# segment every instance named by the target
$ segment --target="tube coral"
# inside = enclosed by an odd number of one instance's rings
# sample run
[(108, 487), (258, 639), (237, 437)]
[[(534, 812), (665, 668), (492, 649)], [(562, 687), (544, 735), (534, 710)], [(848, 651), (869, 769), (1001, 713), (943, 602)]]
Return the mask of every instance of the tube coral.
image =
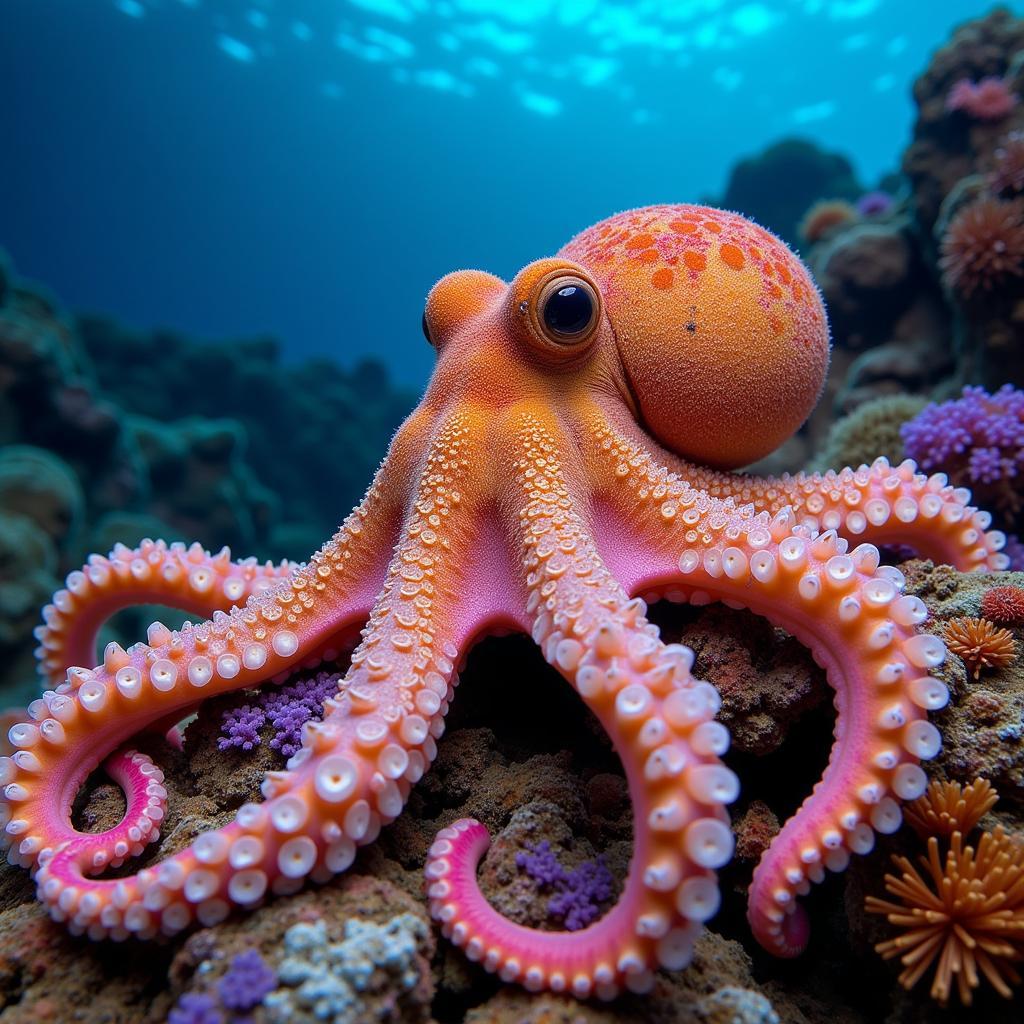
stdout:
[(998, 796), (993, 786), (986, 780), (980, 778), (964, 788), (957, 782), (931, 782), (926, 793), (905, 807), (904, 817), (922, 839), (936, 835), (948, 838), (956, 831), (966, 835), (974, 829), (980, 820), (997, 802)]
[(904, 968), (898, 981), (909, 990), (935, 965), (930, 995), (945, 1006), (955, 985), (961, 1002), (968, 1007), (983, 975), (1004, 998), (1012, 997), (1011, 985), (1021, 982), (1012, 962), (1024, 956), (1024, 839), (1006, 833), (1001, 826), (982, 835), (977, 847), (964, 846), (961, 833), (954, 832), (944, 862), (940, 855), (938, 838), (929, 837), (927, 857), (920, 857), (923, 874), (904, 856), (892, 858), (901, 875), (886, 874), (885, 888), (899, 903), (868, 896), (865, 907), (870, 913), (885, 914), (891, 924), (902, 928), (902, 934), (875, 947), (885, 959), (899, 957)]

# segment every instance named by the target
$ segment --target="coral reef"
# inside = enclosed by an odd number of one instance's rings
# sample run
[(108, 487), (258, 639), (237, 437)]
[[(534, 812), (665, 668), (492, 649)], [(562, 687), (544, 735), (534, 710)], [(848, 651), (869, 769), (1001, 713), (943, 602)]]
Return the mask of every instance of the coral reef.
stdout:
[[(73, 318), (39, 288), (18, 280), (7, 267), (0, 302), (0, 549), (10, 553), (0, 570), (1, 704), (31, 699), (38, 684), (31, 666), (33, 631), (47, 589), (94, 552), (108, 552), (116, 541), (133, 545), (146, 537), (198, 540), (214, 550), (226, 544), (263, 557), (305, 558), (334, 527), (340, 510), (352, 506), (411, 398), (391, 388), (382, 367), (368, 362), (348, 372), (330, 362), (284, 367), (272, 340), (204, 344), (164, 332), (138, 336), (103, 318)], [(270, 429), (269, 406), (297, 426), (287, 437)], [(128, 643), (138, 639), (138, 623), (125, 619), (119, 638)], [(318, 476), (323, 486), (299, 486), (299, 481)]]
[(828, 198), (855, 202), (865, 191), (857, 180), (852, 164), (845, 156), (825, 151), (807, 139), (791, 138), (774, 143), (758, 155), (741, 161), (733, 167), (724, 194), (717, 198), (716, 204), (728, 209), (742, 210), (795, 246), (800, 240), (799, 223), (810, 206), (819, 199)]

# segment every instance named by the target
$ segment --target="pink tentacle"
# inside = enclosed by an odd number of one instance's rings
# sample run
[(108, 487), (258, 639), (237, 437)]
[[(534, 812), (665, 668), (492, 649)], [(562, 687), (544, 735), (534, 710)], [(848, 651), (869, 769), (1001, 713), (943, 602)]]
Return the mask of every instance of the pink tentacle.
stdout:
[(36, 628), (38, 667), (46, 686), (53, 689), (63, 682), (69, 666), (91, 666), (97, 662), (96, 635), (103, 623), (119, 610), (133, 605), (151, 604), (171, 606), (205, 619), (220, 611), (243, 605), (250, 596), (264, 591), (295, 570), (295, 563), (260, 564), (253, 558), (232, 561), (227, 547), (215, 556), (198, 545), (145, 540), (134, 550), (117, 544), (107, 557), (92, 555), (84, 567), (69, 574), (65, 586), (43, 610), (44, 624)]
[[(820, 534), (785, 506), (773, 516), (712, 498), (679, 480), (599, 417), (594, 428), (600, 454), (620, 476), (633, 480), (633, 499), (618, 506), (622, 523), (604, 531), (609, 542), (624, 548), (616, 564), (640, 592), (670, 587), (697, 604), (719, 599), (734, 607), (747, 607), (788, 631), (812, 650), (835, 691), (837, 714), (834, 745), (823, 778), (765, 852), (754, 874), (748, 913), (756, 939), (779, 956), (795, 956), (806, 945), (808, 925), (796, 899), (828, 870), (843, 870), (851, 854), (871, 850), (875, 831), (892, 831), (900, 824), (899, 800), (909, 800), (923, 793), (927, 779), (918, 762), (937, 755), (941, 738), (926, 713), (943, 707), (949, 697), (945, 685), (928, 673), (946, 657), (941, 639), (918, 631), (928, 614), (919, 598), (902, 595), (903, 575), (895, 568), (880, 566), (878, 548), (864, 543), (849, 552), (847, 541), (831, 529)], [(632, 551), (639, 527), (648, 550)]]
[(562, 474), (556, 431), (527, 414), (518, 432), (521, 458), (513, 469), (521, 511), (519, 528), (529, 591), (527, 610), (534, 618), (533, 634), (548, 661), (563, 673), (598, 718), (621, 757), (630, 788), (635, 824), (633, 857), (623, 893), (612, 912), (586, 929), (570, 933), (542, 933), (513, 924), (490, 907), (479, 889), (474, 870), (489, 841), (482, 825), (465, 821), (443, 831), (432, 848), (427, 870), (432, 913), (452, 940), (487, 968), (534, 991), (542, 988), (610, 999), (624, 987), (640, 993), (650, 989), (656, 965), (678, 970), (689, 962), (699, 925), (718, 909), (718, 892), (713, 871), (730, 859), (733, 843), (724, 806), (738, 795), (737, 778), (717, 760), (729, 742), (725, 729), (711, 720), (719, 704), (715, 690), (691, 677), (692, 651), (659, 643), (657, 628), (645, 621), (643, 601), (629, 599), (601, 561), (587, 525), (574, 506)]

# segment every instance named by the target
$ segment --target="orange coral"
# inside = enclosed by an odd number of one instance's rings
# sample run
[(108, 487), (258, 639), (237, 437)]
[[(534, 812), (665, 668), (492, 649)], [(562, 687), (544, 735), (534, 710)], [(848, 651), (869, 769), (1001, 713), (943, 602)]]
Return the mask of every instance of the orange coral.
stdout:
[(992, 291), (1006, 283), (1007, 278), (1024, 276), (1024, 226), (1021, 203), (982, 198), (959, 211), (950, 223), (942, 239), (940, 264), (945, 284), (969, 299), (976, 291)]
[(996, 623), (1004, 624), (1024, 622), (1024, 587), (1009, 585), (989, 588), (982, 597), (981, 610), (984, 617)]
[(841, 226), (858, 219), (857, 209), (848, 201), (831, 199), (818, 201), (810, 207), (802, 219), (798, 228), (800, 235), (808, 242), (812, 244), (820, 241)]
[(904, 968), (898, 980), (910, 990), (938, 960), (930, 993), (943, 1006), (948, 1000), (955, 980), (960, 1001), (968, 1007), (982, 974), (1005, 999), (1012, 996), (1010, 985), (1022, 980), (1011, 963), (1024, 957), (1024, 837), (1007, 834), (1001, 827), (983, 834), (977, 847), (963, 846), (960, 832), (953, 833), (944, 864), (940, 858), (938, 838), (929, 837), (927, 857), (918, 858), (925, 870), (923, 875), (906, 857), (894, 856), (893, 860), (902, 876), (886, 875), (885, 888), (899, 903), (868, 896), (865, 907), (871, 913), (886, 914), (889, 922), (904, 929), (904, 933), (875, 947), (886, 960), (899, 956)]
[(923, 839), (935, 834), (949, 838), (955, 832), (967, 834), (974, 829), (981, 817), (994, 806), (998, 799), (998, 794), (987, 780), (979, 778), (965, 788), (956, 782), (932, 782), (925, 794), (910, 803), (905, 809), (905, 819)]
[(943, 638), (949, 649), (963, 660), (969, 672), (976, 680), (984, 668), (1003, 668), (1010, 664), (1016, 655), (1015, 641), (1009, 630), (999, 629), (985, 618), (960, 617), (950, 620), (944, 627)]

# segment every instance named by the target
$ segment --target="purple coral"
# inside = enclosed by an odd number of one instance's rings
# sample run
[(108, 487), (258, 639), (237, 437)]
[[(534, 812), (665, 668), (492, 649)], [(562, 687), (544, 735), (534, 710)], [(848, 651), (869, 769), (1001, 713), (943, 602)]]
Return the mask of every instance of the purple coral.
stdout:
[(592, 861), (585, 862), (571, 871), (566, 871), (551, 848), (548, 841), (528, 845), (526, 851), (516, 853), (516, 865), (542, 888), (555, 890), (547, 905), (548, 915), (563, 922), (567, 931), (576, 931), (585, 928), (600, 916), (601, 905), (613, 895), (613, 878), (602, 855)]
[(212, 997), (202, 993), (186, 993), (181, 996), (178, 1003), (170, 1012), (168, 1019), (168, 1024), (224, 1024), (224, 1018)]
[(241, 1011), (250, 1010), (261, 1004), (265, 996), (277, 988), (278, 982), (276, 973), (263, 959), (258, 950), (250, 949), (234, 956), (228, 970), (218, 983), (218, 991), (222, 1004), (230, 1010)]
[(1024, 393), (1006, 384), (991, 396), (982, 387), (965, 387), (961, 399), (930, 405), (900, 428), (907, 455), (915, 460), (925, 471), (944, 471), (958, 483), (989, 484), (1015, 477), (1024, 464)]
[(279, 751), (287, 758), (296, 753), (301, 745), (301, 728), (308, 721), (322, 719), (324, 713), (323, 702), (338, 692), (341, 677), (338, 673), (324, 671), (311, 676), (298, 679), (282, 687), (260, 691), (250, 702), (223, 712), (218, 748), (224, 750), (234, 747), (250, 750), (259, 745), (261, 729), (269, 723), (275, 733), (269, 742), (271, 748)]
[(894, 205), (895, 201), (892, 195), (884, 191), (876, 190), (865, 193), (859, 198), (855, 204), (858, 212), (861, 216), (868, 217), (882, 216), (890, 211)]

